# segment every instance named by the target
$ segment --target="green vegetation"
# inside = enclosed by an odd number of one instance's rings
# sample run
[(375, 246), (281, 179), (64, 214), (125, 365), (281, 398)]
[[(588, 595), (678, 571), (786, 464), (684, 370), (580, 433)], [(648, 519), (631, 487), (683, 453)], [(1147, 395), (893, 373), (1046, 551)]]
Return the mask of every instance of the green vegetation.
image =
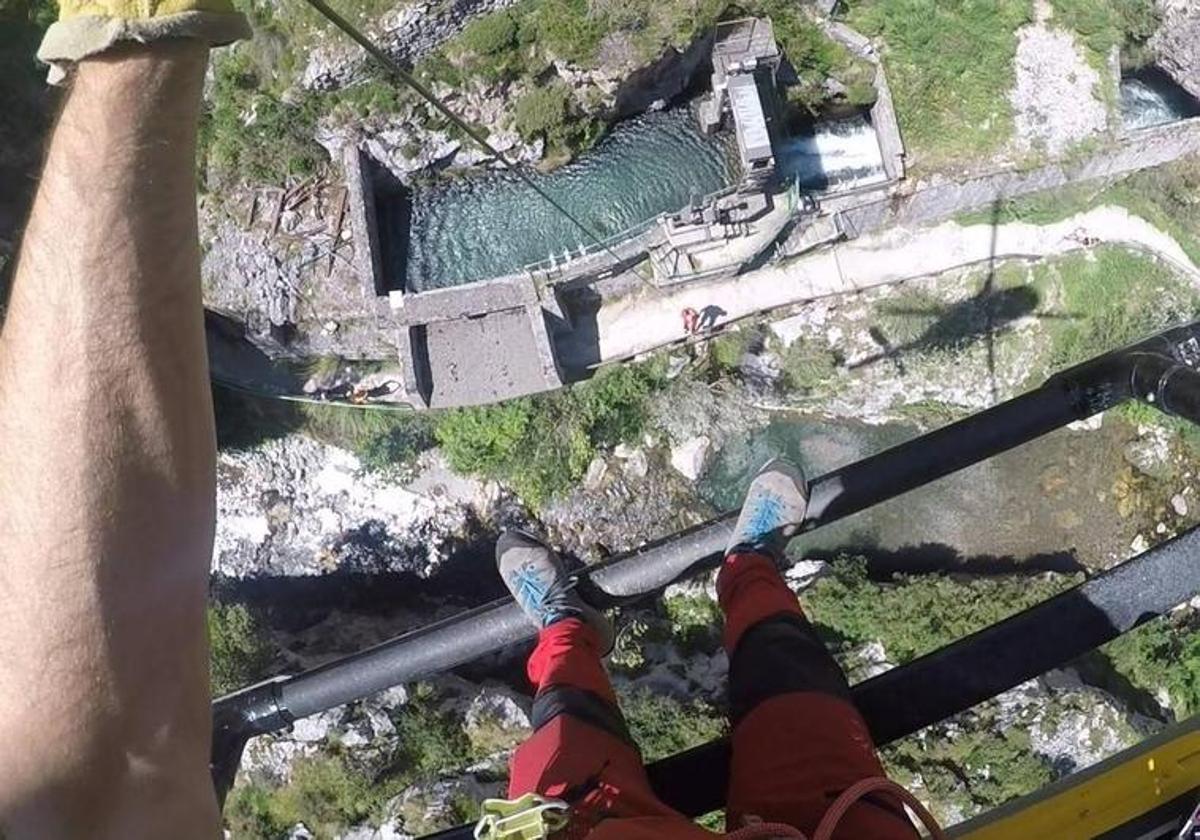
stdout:
[(866, 561), (861, 558), (843, 558), (833, 563), (831, 575), (821, 578), (801, 596), (807, 612), (833, 650), (844, 653), (875, 640), (882, 641), (890, 659), (900, 665), (1053, 596), (1077, 582), (1073, 576), (1056, 575), (973, 578), (959, 583), (946, 575), (896, 576), (888, 583), (874, 583), (868, 578)]
[(706, 343), (707, 361), (710, 372), (716, 376), (726, 376), (734, 374), (739, 370), (742, 360), (755, 336), (752, 331), (741, 329), (723, 331)]
[(437, 419), (434, 434), (454, 469), (506, 481), (529, 503), (536, 507), (567, 490), (580, 479), (599, 448), (637, 439), (643, 428), (649, 395), (664, 381), (664, 372), (658, 362), (640, 365), (611, 367), (598, 372), (592, 379), (555, 393), (508, 401), (499, 405), (446, 411)]
[(1200, 297), (1177, 279), (1169, 269), (1141, 254), (1114, 247), (1103, 247), (1090, 254), (1070, 256), (1037, 268), (1038, 283), (1048, 283), (1055, 279), (1061, 291), (1061, 311), (1068, 316), (1046, 324), (1052, 339), (1049, 368), (1057, 370), (1131, 342), (1166, 326), (1191, 318), (1200, 306)]
[(686, 653), (698, 650), (714, 651), (720, 642), (720, 629), (723, 624), (723, 618), (718, 604), (706, 594), (699, 595), (675, 595), (662, 600), (669, 624), (670, 639)]
[(434, 445), (432, 422), (428, 416), (409, 410), (388, 410), (300, 403), (297, 408), (302, 429), (312, 436), (327, 443), (350, 450), (357, 455), (365, 468), (375, 471), (386, 471), (409, 466), (418, 455)]
[(230, 174), (248, 181), (281, 183), (291, 176), (309, 174), (319, 166), (324, 154), (313, 138), (317, 114), (314, 99), (306, 99), (297, 104), (288, 104), (270, 90), (263, 66), (257, 62), (254, 54), (239, 47), (214, 65), (212, 105), (201, 122), (200, 145), (211, 171), (218, 176)]
[(645, 761), (651, 762), (725, 735), (727, 724), (723, 714), (704, 702), (694, 699), (682, 701), (668, 695), (655, 693), (644, 689), (628, 690), (618, 689), (619, 701), (632, 737), (639, 747)]
[(826, 393), (832, 390), (842, 362), (835, 353), (823, 342), (801, 339), (797, 339), (781, 354), (783, 379), (782, 384), (788, 390), (795, 393), (812, 394)]
[(1148, 63), (1151, 58), (1146, 44), (1159, 27), (1160, 17), (1152, 0), (1050, 0), (1054, 10), (1054, 22), (1065, 26), (1075, 32), (1083, 44), (1103, 63), (1113, 47), (1120, 47), (1123, 65), (1135, 67)]
[[(319, 756), (297, 761), (289, 784), (277, 787), (254, 779), (233, 789), (225, 810), (226, 824), (239, 840), (275, 840), (301, 821), (319, 838), (332, 837), (352, 825), (364, 822), (378, 824), (384, 816), (384, 806), (394, 797), (413, 784), (430, 782), (447, 773), (459, 770), (481, 756), (473, 750), (456, 717), (441, 709), (441, 700), (428, 685), (418, 685), (394, 718), (398, 747), (395, 753), (371, 764), (358, 761), (349, 753), (335, 748)], [(475, 804), (463, 802), (454, 818), (466, 818)], [(429, 830), (445, 826), (426, 826)]]
[(250, 610), (243, 605), (212, 603), (207, 610), (207, 624), (210, 649), (212, 695), (216, 697), (250, 685), (266, 677), (273, 658), (273, 648), (266, 639), (263, 628)]
[(299, 760), (294, 765), (290, 784), (278, 787), (252, 782), (235, 787), (231, 792), (224, 811), (226, 824), (234, 837), (250, 840), (273, 840), (286, 835), (296, 823), (304, 823), (317, 838), (330, 838), (352, 825), (366, 821), (379, 822), (385, 804), (403, 788), (395, 782), (376, 778), (353, 764), (348, 756), (338, 752)]
[(850, 24), (866, 35), (880, 37), (886, 44), (884, 57), (902, 131), (922, 170), (961, 165), (998, 151), (1012, 135), (1013, 119), (1007, 94), (1013, 85), (1017, 29), (1031, 20), (1030, 0), (848, 0)]
[(1118, 638), (1101, 649), (1116, 670), (1138, 688), (1152, 695), (1165, 688), (1177, 719), (1183, 719), (1200, 712), (1200, 615), (1192, 609), (1179, 614), (1158, 618)]
[(881, 755), (889, 775), (903, 784), (910, 784), (918, 773), (931, 800), (941, 810), (970, 814), (989, 809), (1045, 786), (1057, 776), (1049, 761), (1032, 751), (1028, 732), (1012, 728), (999, 731), (986, 720), (974, 720), (951, 738), (913, 736), (882, 749)]
[(566, 150), (589, 146), (601, 133), (601, 124), (578, 113), (566, 83), (557, 80), (548, 85), (536, 88), (525, 94), (515, 105), (514, 120), (517, 130), (527, 141), (543, 137), (553, 150)]

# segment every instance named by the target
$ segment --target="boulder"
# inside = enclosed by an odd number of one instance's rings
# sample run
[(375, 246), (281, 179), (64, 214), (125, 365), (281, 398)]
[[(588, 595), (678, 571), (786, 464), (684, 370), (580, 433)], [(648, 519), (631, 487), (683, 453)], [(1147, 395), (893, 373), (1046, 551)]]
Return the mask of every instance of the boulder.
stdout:
[(673, 468), (686, 478), (692, 481), (696, 481), (704, 471), (711, 449), (711, 441), (706, 435), (699, 435), (680, 444), (671, 450), (670, 461)]

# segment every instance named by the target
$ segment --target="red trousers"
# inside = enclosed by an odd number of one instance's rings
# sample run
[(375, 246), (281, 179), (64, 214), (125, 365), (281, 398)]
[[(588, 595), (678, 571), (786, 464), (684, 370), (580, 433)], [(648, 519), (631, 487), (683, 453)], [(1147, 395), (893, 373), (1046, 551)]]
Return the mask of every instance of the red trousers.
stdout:
[[(788, 824), (811, 836), (830, 803), (845, 789), (862, 778), (884, 775), (865, 723), (852, 704), (844, 675), (822, 646), (769, 557), (741, 553), (727, 558), (717, 580), (718, 595), (726, 620), (724, 643), (730, 659), (730, 702), (733, 721), (731, 777), (727, 805), (727, 830), (734, 831), (748, 818)], [(575, 816), (565, 836), (576, 840), (710, 840), (713, 836), (659, 800), (651, 789), (639, 752), (627, 734), (591, 628), (572, 618), (543, 629), (527, 667), (536, 689), (533, 736), (512, 756), (509, 796), (533, 792), (571, 802)], [(876, 797), (853, 806), (839, 825), (836, 840), (913, 840), (918, 837), (898, 803)]]

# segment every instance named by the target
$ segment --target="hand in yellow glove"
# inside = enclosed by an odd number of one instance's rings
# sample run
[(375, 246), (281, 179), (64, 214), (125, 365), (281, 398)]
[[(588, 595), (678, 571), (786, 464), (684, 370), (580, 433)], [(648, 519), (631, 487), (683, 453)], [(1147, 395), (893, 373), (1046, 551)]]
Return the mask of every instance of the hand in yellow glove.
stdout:
[(167, 38), (196, 38), (215, 46), (250, 37), (250, 28), (244, 16), (235, 10), (230, 0), (60, 0), (60, 17), (47, 31), (38, 52), (38, 57), (53, 66), (48, 80), (55, 85), (65, 74), (65, 67), (71, 63), (105, 51), (120, 43), (133, 42), (147, 43)]

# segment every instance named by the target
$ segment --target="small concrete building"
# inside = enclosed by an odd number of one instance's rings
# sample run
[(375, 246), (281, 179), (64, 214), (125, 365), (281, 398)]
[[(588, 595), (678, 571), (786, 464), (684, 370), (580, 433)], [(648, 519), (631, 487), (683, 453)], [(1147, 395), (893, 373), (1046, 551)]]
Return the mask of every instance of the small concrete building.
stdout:
[(708, 134), (720, 128), (726, 113), (731, 114), (738, 145), (744, 186), (756, 188), (763, 186), (773, 173), (775, 161), (771, 143), (770, 128), (761, 85), (768, 85), (773, 90), (781, 56), (770, 19), (747, 18), (718, 24), (714, 38), (711, 93), (700, 106), (701, 127)]

